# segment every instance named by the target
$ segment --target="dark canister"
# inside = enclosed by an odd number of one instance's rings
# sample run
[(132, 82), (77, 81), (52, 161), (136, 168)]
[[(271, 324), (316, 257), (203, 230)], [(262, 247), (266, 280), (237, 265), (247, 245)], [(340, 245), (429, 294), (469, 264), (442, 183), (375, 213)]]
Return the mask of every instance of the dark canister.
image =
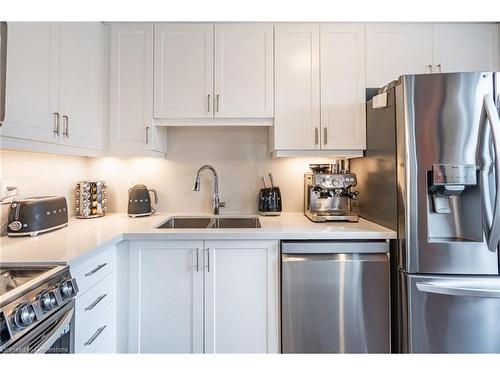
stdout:
[(262, 180), (264, 187), (259, 191), (258, 202), (258, 212), (260, 215), (271, 216), (276, 216), (281, 214), (282, 208), (282, 202), (281, 193), (279, 187), (274, 185), (274, 183), (271, 172), (269, 176), (271, 187), (267, 187), (264, 178)]

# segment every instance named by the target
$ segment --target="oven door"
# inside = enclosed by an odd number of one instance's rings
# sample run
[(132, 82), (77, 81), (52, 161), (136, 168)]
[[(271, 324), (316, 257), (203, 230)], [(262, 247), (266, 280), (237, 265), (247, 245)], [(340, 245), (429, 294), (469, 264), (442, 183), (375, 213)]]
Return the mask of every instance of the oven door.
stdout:
[(36, 353), (59, 354), (68, 354), (74, 352), (74, 334), (73, 330), (74, 324), (74, 301), (71, 301), (55, 314), (43, 322), (31, 332), (7, 349), (4, 352), (17, 353)]

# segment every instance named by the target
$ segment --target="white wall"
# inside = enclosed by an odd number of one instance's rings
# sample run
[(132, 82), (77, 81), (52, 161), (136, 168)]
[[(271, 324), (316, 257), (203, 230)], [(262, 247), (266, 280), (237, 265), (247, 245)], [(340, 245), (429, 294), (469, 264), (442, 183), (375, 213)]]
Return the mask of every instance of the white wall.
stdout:
[[(64, 156), (52, 154), (32, 153), (16, 151), (0, 150), (0, 181), (4, 182), (9, 181), (15, 182), (22, 196), (53, 195), (62, 195), (66, 197), (68, 204), (70, 216), (74, 216), (74, 201), (73, 194), (75, 182), (86, 178), (87, 174), (87, 161), (85, 157)], [(0, 223), (2, 230), (6, 228), (8, 209), (9, 205), (0, 205)]]
[(293, 212), (302, 211), (303, 190), (303, 173), (308, 170), (308, 164), (315, 162), (332, 162), (329, 158), (295, 158), (271, 159), (268, 146), (268, 128), (192, 127), (188, 128), (169, 128), (167, 159), (149, 158), (88, 158), (2, 150), (0, 154), (1, 158), (1, 181), (14, 180), (19, 188), (22, 195), (65, 195), (72, 214), (74, 207), (73, 189), (76, 181), (83, 179), (102, 179), (107, 181), (108, 191), (109, 212), (127, 212), (127, 191), (131, 182), (143, 183), (147, 186), (158, 190), (160, 201), (156, 211), (165, 212), (189, 212), (198, 213), (211, 211), (212, 179), (208, 171), (203, 172), (201, 192), (193, 192), (192, 187), (197, 169), (204, 164), (212, 164), (219, 174), (219, 187), (221, 199), (227, 202), (227, 207), (221, 213), (254, 213), (257, 209), (257, 195), (261, 185), (260, 177), (270, 172), (274, 174), (275, 182), (281, 188), (284, 207), (284, 211)]
[(222, 209), (222, 213), (255, 213), (257, 209), (257, 195), (261, 185), (260, 177), (272, 171), (276, 183), (281, 188), (284, 207), (284, 211), (295, 212), (302, 211), (303, 189), (303, 173), (308, 170), (308, 163), (332, 160), (324, 158), (299, 158), (271, 159), (268, 146), (268, 128), (191, 127), (187, 128), (168, 128), (168, 159), (140, 158), (123, 159), (113, 158), (88, 159), (89, 178), (105, 179), (108, 183), (109, 210), (125, 212), (127, 207), (127, 192), (130, 180), (135, 178), (136, 182), (145, 184), (149, 188), (157, 189), (159, 193), (159, 203), (157, 211), (168, 212), (189, 212), (198, 213), (211, 211), (212, 179), (209, 172), (205, 171), (202, 178), (200, 192), (193, 192), (192, 188), (197, 169), (204, 164), (212, 164), (219, 174), (219, 192), (222, 200), (226, 202), (226, 208)]

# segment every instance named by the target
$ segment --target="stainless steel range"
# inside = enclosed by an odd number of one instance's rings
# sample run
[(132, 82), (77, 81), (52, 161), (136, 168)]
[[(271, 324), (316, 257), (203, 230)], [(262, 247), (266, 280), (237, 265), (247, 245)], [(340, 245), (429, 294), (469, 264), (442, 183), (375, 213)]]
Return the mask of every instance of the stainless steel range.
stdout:
[(74, 299), (78, 291), (77, 283), (71, 276), (68, 266), (52, 266), (22, 267), (0, 267), (0, 353), (73, 353), (73, 331)]

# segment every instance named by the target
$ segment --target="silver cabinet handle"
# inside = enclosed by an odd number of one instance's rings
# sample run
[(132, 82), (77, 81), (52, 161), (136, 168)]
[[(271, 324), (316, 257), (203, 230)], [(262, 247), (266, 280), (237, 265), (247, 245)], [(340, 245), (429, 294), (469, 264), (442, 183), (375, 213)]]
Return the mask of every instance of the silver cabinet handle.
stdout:
[(149, 128), (151, 127), (147, 126), (146, 125), (145, 132), (145, 141), (146, 145), (149, 144)]
[(93, 302), (88, 306), (85, 309), (85, 311), (89, 311), (91, 310), (101, 302), (107, 295), (108, 294), (104, 294), (100, 296)]
[(54, 117), (54, 128), (53, 133), (57, 134), (58, 137), (60, 134), (60, 116), (58, 112), (55, 112), (53, 113)]
[(441, 73), (441, 66), (442, 68), (441, 64), (437, 64), (439, 65), (436, 65), (436, 69), (437, 67), (439, 71), (437, 72)]
[(323, 127), (323, 141), (324, 145), (327, 145), (328, 140), (327, 127)]
[(199, 272), (199, 248), (197, 248), (196, 250), (195, 248), (196, 256), (196, 272)]
[(97, 266), (97, 267), (85, 274), (86, 277), (90, 276), (94, 274), (100, 270), (108, 264), (106, 263), (104, 263)]
[(212, 95), (208, 94), (207, 105), (207, 110), (209, 114), (211, 111), (211, 96)]
[(206, 249), (207, 253), (207, 272), (210, 272), (210, 249), (208, 248)]
[(432, 64), (431, 66), (430, 64), (426, 66), (429, 71), (429, 73), (432, 73), (432, 69), (433, 71), (432, 66)]
[(217, 94), (216, 97), (216, 112), (219, 112), (219, 94)]
[(69, 137), (69, 117), (67, 115), (63, 115), (62, 118), (63, 118), (64, 126), (63, 135), (67, 137)]
[(315, 129), (315, 136), (314, 134), (315, 140), (315, 145), (318, 145), (319, 141), (319, 131), (317, 126)]
[(88, 346), (92, 344), (97, 338), (105, 329), (107, 326), (108, 325), (103, 325), (105, 326), (100, 327), (91, 337), (88, 341), (83, 344), (86, 346)]

